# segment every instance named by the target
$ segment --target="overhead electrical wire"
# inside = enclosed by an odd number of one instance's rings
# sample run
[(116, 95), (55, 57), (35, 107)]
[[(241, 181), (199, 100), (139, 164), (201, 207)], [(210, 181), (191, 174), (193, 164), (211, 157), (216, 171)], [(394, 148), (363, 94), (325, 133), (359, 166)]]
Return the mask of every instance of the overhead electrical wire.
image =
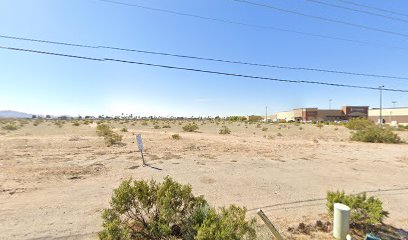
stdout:
[(369, 9), (373, 9), (373, 10), (385, 12), (390, 13), (396, 15), (398, 15), (408, 17), (408, 14), (404, 13), (401, 13), (393, 11), (386, 9), (375, 7), (359, 3), (353, 2), (354, 1), (342, 0), (336, 0), (345, 3), (346, 3), (357, 6), (362, 7)]
[(403, 47), (384, 44), (380, 44), (363, 41), (359, 40), (326, 35), (315, 33), (300, 31), (289, 29), (270, 26), (267, 26), (252, 24), (219, 18), (216, 18), (199, 15), (182, 12), (169, 10), (160, 8), (155, 8), (132, 3), (128, 3), (112, 0), (95, 0), (98, 1), (113, 4), (129, 7), (139, 8), (142, 9), (170, 14), (193, 18), (204, 20), (217, 22), (234, 25), (248, 27), (250, 28), (263, 29), (284, 32), (297, 34), (301, 35), (321, 38), (339, 41), (355, 43), (365, 45), (371, 45), (381, 47), (404, 50), (408, 50), (408, 49)]
[(339, 5), (327, 2), (316, 0), (306, 0), (306, 1), (322, 5), (336, 8), (343, 9), (350, 11), (361, 13), (374, 16), (397, 21), (404, 22), (408, 23), (408, 21), (407, 19), (403, 19), (386, 15), (372, 12), (364, 10), (357, 9)]
[(72, 58), (102, 62), (113, 62), (133, 64), (145, 66), (188, 71), (204, 73), (216, 75), (245, 78), (250, 79), (255, 79), (271, 81), (289, 83), (299, 83), (321, 85), (336, 87), (354, 88), (358, 89), (377, 90), (408, 93), (408, 90), (401, 89), (387, 88), (382, 88), (365, 86), (344, 84), (338, 83), (333, 83), (316, 81), (302, 80), (295, 80), (275, 78), (241, 74), (216, 71), (195, 68), (191, 68), (175, 66), (149, 63), (138, 61), (131, 61), (119, 59), (111, 58), (99, 58), (84, 56), (52, 52), (21, 48), (12, 47), (0, 46), (0, 49), (10, 50), (14, 51), (35, 53), (38, 54), (49, 55), (63, 57)]
[(406, 38), (408, 38), (408, 34), (404, 33), (397, 32), (384, 29), (377, 28), (364, 25), (355, 23), (338, 20), (319, 16), (313, 15), (308, 14), (292, 10), (285, 9), (273, 6), (269, 4), (260, 3), (246, 0), (231, 0), (233, 1), (260, 7), (266, 8), (272, 10), (291, 14), (309, 18), (323, 21), (328, 22), (330, 22), (362, 29), (378, 32), (389, 34)]
[(173, 57), (207, 61), (219, 62), (224, 63), (246, 65), (250, 66), (265, 67), (271, 68), (292, 70), (305, 71), (311, 71), (320, 72), (349, 75), (382, 78), (408, 80), (408, 77), (385, 75), (373, 74), (367, 73), (351, 72), (347, 71), (326, 69), (316, 68), (298, 67), (267, 64), (233, 60), (228, 60), (224, 59), (203, 57), (188, 55), (170, 53), (153, 51), (147, 50), (134, 49), (119, 47), (108, 46), (98, 45), (95, 46), (86, 44), (81, 44), (40, 39), (26, 38), (7, 35), (0, 35), (0, 38), (42, 43), (59, 45), (76, 47), (96, 49), (109, 49), (118, 51), (135, 52), (139, 53), (157, 55)]

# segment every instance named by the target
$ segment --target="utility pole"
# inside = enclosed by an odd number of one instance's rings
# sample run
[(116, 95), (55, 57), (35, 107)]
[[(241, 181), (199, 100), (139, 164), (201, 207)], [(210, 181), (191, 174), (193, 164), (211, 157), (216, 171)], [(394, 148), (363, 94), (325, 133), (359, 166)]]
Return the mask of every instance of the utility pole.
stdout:
[(267, 121), (267, 113), (268, 109), (267, 108), (269, 107), (266, 106), (265, 120), (266, 123)]
[(331, 107), (332, 99), (329, 99), (329, 110), (331, 110)]
[(382, 113), (382, 89), (384, 88), (383, 84), (382, 86), (379, 86), (380, 96), (380, 126), (384, 125), (383, 124)]
[(397, 101), (396, 103), (396, 101), (392, 101), (393, 105), (393, 108), (397, 107), (396, 106)]

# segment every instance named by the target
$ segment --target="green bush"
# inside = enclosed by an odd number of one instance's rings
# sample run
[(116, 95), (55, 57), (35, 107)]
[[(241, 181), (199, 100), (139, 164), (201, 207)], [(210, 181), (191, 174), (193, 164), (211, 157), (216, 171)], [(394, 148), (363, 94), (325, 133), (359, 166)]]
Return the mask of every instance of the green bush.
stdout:
[(122, 135), (117, 134), (119, 133), (112, 132), (109, 134), (104, 136), (104, 139), (107, 146), (111, 146), (116, 144), (120, 144), (122, 140)]
[(124, 128), (121, 129), (121, 132), (128, 132), (128, 129), (124, 127)]
[(351, 140), (356, 141), (366, 142), (379, 143), (400, 143), (402, 142), (399, 136), (391, 131), (390, 129), (377, 127), (378, 126), (372, 126), (359, 130), (358, 130), (352, 134), (351, 139)]
[(376, 224), (382, 222), (384, 218), (388, 217), (388, 212), (384, 211), (382, 206), (382, 202), (378, 198), (372, 197), (367, 198), (365, 193), (354, 195), (346, 195), (343, 191), (339, 191), (333, 192), (329, 191), (327, 194), (327, 204), (326, 204), (329, 215), (333, 215), (334, 203), (341, 203), (346, 205), (350, 207), (351, 211), (351, 223), (356, 224)]
[(16, 125), (12, 124), (8, 124), (4, 126), (3, 125), (2, 129), (7, 130), (13, 131), (18, 129), (18, 127)]
[(361, 130), (366, 128), (369, 127), (375, 126), (375, 124), (370, 121), (366, 119), (358, 118), (354, 119), (350, 119), (345, 125), (348, 129), (355, 130)]
[(108, 135), (112, 133), (111, 127), (109, 125), (105, 124), (98, 124), (96, 130), (97, 135), (100, 136), (104, 136)]
[(198, 125), (194, 123), (190, 123), (185, 125), (181, 128), (185, 131), (188, 132), (193, 132), (199, 129)]
[(219, 134), (230, 134), (231, 132), (231, 130), (226, 126), (222, 126), (220, 130), (219, 129)]
[(56, 121), (55, 120), (54, 125), (60, 128), (62, 128), (64, 123), (61, 121)]
[(245, 221), (245, 217), (246, 209), (233, 206), (221, 209), (220, 213), (211, 208), (202, 196), (196, 197), (192, 194), (192, 189), (190, 185), (183, 185), (174, 181), (169, 177), (165, 177), (163, 183), (158, 183), (154, 180), (148, 181), (138, 180), (140, 181), (127, 180), (121, 183), (119, 187), (114, 190), (110, 204), (110, 208), (104, 210), (102, 215), (103, 221), (103, 229), (99, 234), (99, 238), (104, 240), (123, 239), (200, 239), (245, 239), (243, 238), (252, 239), (256, 238), (254, 227), (254, 220), (249, 221)]
[(154, 129), (159, 129), (162, 128), (158, 125), (154, 125)]
[(202, 225), (198, 230), (195, 239), (200, 240), (220, 240), (229, 239), (233, 240), (248, 239), (256, 239), (256, 233), (254, 228), (255, 224), (255, 219), (248, 221), (245, 220), (246, 209), (231, 205), (230, 207), (221, 209), (220, 213), (217, 213), (214, 209), (210, 209), (207, 214)]
[(182, 138), (181, 137), (179, 134), (173, 134), (172, 137), (172, 139), (178, 140)]
[(319, 123), (317, 123), (316, 127), (319, 127), (320, 129), (324, 126), (323, 125), (320, 121)]

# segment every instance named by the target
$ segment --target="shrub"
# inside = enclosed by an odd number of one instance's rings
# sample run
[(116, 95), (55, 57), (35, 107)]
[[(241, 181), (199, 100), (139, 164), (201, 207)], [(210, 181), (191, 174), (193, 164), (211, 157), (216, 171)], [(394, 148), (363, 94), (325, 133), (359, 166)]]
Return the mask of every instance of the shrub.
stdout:
[(320, 121), (319, 123), (317, 123), (316, 127), (319, 127), (320, 129), (324, 126), (323, 125)]
[(402, 142), (399, 136), (391, 131), (390, 129), (377, 127), (378, 126), (371, 126), (373, 127), (369, 127), (359, 130), (358, 130), (352, 134), (351, 139), (351, 140), (356, 141), (366, 142), (379, 143), (400, 143)]
[(254, 227), (255, 223), (255, 219), (248, 221), (245, 220), (246, 209), (231, 205), (230, 207), (221, 209), (220, 213), (218, 213), (213, 209), (209, 210), (205, 219), (201, 227), (198, 229), (196, 238), (194, 239), (200, 240), (215, 239), (213, 240), (236, 239), (236, 240), (243, 239), (256, 239), (256, 233)]
[(183, 185), (174, 181), (169, 177), (165, 177), (163, 183), (158, 183), (153, 180), (147, 181), (139, 180), (141, 181), (126, 180), (114, 191), (110, 204), (110, 208), (104, 210), (102, 215), (103, 221), (103, 229), (99, 234), (100, 239), (212, 239), (242, 239), (245, 237), (252, 239), (256, 238), (254, 227), (254, 220), (249, 221), (245, 221), (245, 217), (246, 209), (233, 206), (221, 209), (220, 213), (211, 208), (202, 196), (197, 197), (192, 194), (192, 189), (190, 185)]
[(75, 122), (71, 125), (76, 126), (80, 126), (80, 123), (79, 122)]
[(301, 126), (300, 125), (299, 130), (303, 130), (303, 127)]
[(162, 128), (171, 128), (171, 126), (167, 124), (168, 125), (163, 125)]
[(230, 134), (231, 132), (231, 130), (226, 126), (222, 126), (220, 130), (219, 129), (219, 134)]
[(256, 128), (261, 128), (261, 124), (259, 122), (256, 126)]
[(33, 126), (37, 126), (43, 122), (42, 120), (35, 120), (33, 124)]
[(374, 126), (375, 124), (366, 119), (355, 118), (357, 119), (352, 119), (348, 121), (345, 125), (348, 129), (355, 130), (360, 130), (365, 129), (365, 128)]
[(188, 132), (193, 132), (199, 129), (198, 125), (194, 123), (190, 123), (185, 125), (181, 128), (185, 131)]
[(107, 146), (111, 146), (116, 144), (120, 144), (122, 140), (122, 135), (120, 135), (117, 133), (112, 132), (109, 134), (104, 136), (105, 142)]
[(279, 136), (281, 136), (283, 135), (279, 132), (278, 131), (277, 136), (281, 137)]
[(60, 128), (61, 128), (63, 127), (63, 123), (61, 121), (58, 121), (54, 122), (54, 125)]
[(121, 132), (128, 132), (128, 129), (124, 127), (124, 128), (121, 129)]
[(158, 125), (154, 125), (154, 129), (159, 129), (162, 128)]
[(98, 234), (101, 239), (178, 239), (192, 239), (196, 232), (193, 228), (204, 220), (205, 208), (208, 206), (203, 197), (195, 197), (192, 193), (191, 186), (179, 184), (167, 176), (161, 184), (153, 180), (149, 181), (135, 181), (129, 180), (125, 181), (114, 191), (109, 209), (105, 209), (102, 216), (103, 220), (103, 230)]
[(267, 127), (263, 127), (262, 130), (263, 131), (267, 131), (269, 129)]
[(351, 211), (351, 224), (376, 224), (382, 222), (385, 217), (388, 217), (388, 212), (384, 211), (382, 206), (382, 202), (378, 198), (372, 197), (367, 198), (366, 193), (363, 193), (355, 195), (346, 195), (343, 191), (339, 191), (333, 192), (329, 191), (327, 194), (327, 204), (326, 204), (329, 214), (333, 215), (334, 203), (341, 203), (346, 205), (350, 207)]
[(178, 134), (174, 134), (170, 137), (173, 137), (171, 138), (177, 140), (181, 139), (181, 136)]
[(105, 124), (99, 124), (98, 126), (97, 124), (96, 132), (98, 136), (104, 136), (108, 135), (112, 133), (111, 127), (109, 125)]
[(2, 129), (7, 130), (14, 131), (12, 130), (17, 130), (18, 128), (16, 125), (12, 124), (8, 124), (4, 126), (3, 125)]
[(147, 126), (148, 124), (148, 122), (146, 121), (144, 121), (140, 124), (143, 126)]

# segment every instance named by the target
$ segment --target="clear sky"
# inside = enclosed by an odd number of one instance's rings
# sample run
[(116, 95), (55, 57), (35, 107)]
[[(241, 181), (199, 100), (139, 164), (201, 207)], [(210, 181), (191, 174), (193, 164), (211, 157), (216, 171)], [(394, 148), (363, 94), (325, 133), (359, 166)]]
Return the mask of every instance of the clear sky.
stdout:
[[(401, 33), (407, 36), (398, 36), (277, 11), (229, 0), (117, 0), (123, 2), (227, 20), (362, 41), (367, 44), (328, 39), (287, 32), (255, 28), (205, 20), (93, 0), (1, 0), (0, 5), (0, 35), (5, 35), (93, 45), (104, 45), (181, 54), (288, 66), (318, 68), (408, 77), (408, 2), (404, 0), (353, 0), (355, 2), (406, 14), (406, 16), (377, 11), (349, 4), (336, 0), (318, 0), (325, 2), (386, 15), (403, 20), (398, 21), (327, 6), (304, 0), (254, 0), (252, 1), (299, 12)], [(83, 115), (113, 114), (197, 116), (264, 114), (265, 105), (272, 112), (300, 107), (328, 108), (330, 98), (334, 109), (344, 105), (367, 105), (373, 107), (379, 107), (379, 91), (301, 84), (292, 84), (215, 75), (110, 62), (99, 62), (42, 55), (0, 49), (0, 110), (8, 109), (38, 114), (55, 114)], [(333, 82), (376, 87), (382, 85), (391, 88), (408, 89), (408, 80), (384, 79), (367, 77), (245, 66), (108, 50), (76, 48), (4, 39), (0, 39), (0, 46), (16, 47), (102, 58), (112, 58), (261, 76), (288, 79)], [(408, 106), (408, 93), (384, 92), (383, 104), (386, 108), (392, 106), (392, 101), (397, 101), (397, 106)]]

